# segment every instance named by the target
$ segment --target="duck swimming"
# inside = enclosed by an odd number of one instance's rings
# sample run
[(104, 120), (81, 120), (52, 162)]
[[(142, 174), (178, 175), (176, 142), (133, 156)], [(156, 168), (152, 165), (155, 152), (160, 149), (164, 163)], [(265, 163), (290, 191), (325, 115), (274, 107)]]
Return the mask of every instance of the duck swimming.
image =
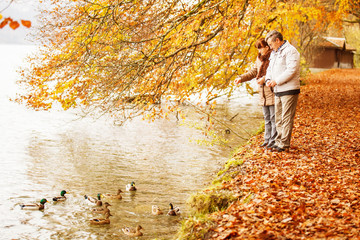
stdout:
[(43, 210), (45, 206), (45, 203), (48, 201), (45, 199), (41, 199), (39, 204), (36, 203), (32, 204), (20, 204), (21, 209), (26, 210)]
[(107, 212), (111, 210), (107, 209), (109, 208), (107, 207), (112, 205), (107, 202), (106, 201), (103, 205), (103, 207), (93, 208), (92, 211), (96, 213), (101, 213), (105, 214)]
[(135, 186), (135, 182), (131, 182), (131, 183), (126, 185), (126, 191), (136, 191), (137, 190)]
[(122, 190), (120, 189), (118, 189), (117, 194), (112, 194), (106, 193), (108, 194), (103, 194), (103, 197), (107, 199), (122, 199), (121, 192), (122, 194)]
[(55, 197), (54, 196), (53, 201), (65, 201), (66, 200), (66, 196), (65, 195), (67, 192), (64, 190), (62, 190), (59, 197)]
[(123, 234), (125, 234), (129, 236), (134, 237), (142, 236), (143, 234), (143, 233), (139, 231), (144, 228), (141, 227), (143, 226), (138, 225), (134, 230), (134, 228), (126, 227), (121, 230), (125, 233)]
[(89, 202), (93, 204), (96, 204), (96, 206), (102, 206), (101, 196), (102, 196), (99, 192), (97, 195), (97, 198), (92, 197), (90, 196), (84, 195), (84, 198)]
[(167, 215), (171, 216), (175, 216), (180, 215), (180, 211), (179, 207), (175, 207), (175, 209), (172, 203), (170, 203), (169, 206), (169, 210), (167, 214)]
[(155, 215), (162, 215), (163, 213), (163, 212), (157, 205), (153, 205), (152, 208), (152, 214)]
[(90, 224), (95, 225), (101, 225), (110, 224), (110, 220), (109, 217), (113, 215), (110, 214), (110, 211), (109, 211), (105, 213), (104, 216), (106, 218), (101, 218), (103, 219), (99, 218), (93, 219), (90, 220)]

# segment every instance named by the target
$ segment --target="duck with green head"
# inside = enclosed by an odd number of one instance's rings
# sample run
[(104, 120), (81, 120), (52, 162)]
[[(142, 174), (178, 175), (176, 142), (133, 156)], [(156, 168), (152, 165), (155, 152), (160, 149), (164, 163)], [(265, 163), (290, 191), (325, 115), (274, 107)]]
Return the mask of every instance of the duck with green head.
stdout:
[(101, 200), (102, 194), (98, 193), (97, 196), (97, 198), (85, 195), (84, 196), (85, 200), (86, 200), (91, 203), (94, 204), (96, 204), (96, 206), (102, 206), (102, 202)]
[(45, 206), (45, 203), (48, 201), (45, 199), (41, 199), (39, 204), (35, 203), (31, 204), (20, 204), (21, 209), (26, 210), (43, 210)]
[(136, 191), (137, 190), (135, 186), (135, 182), (133, 180), (131, 183), (126, 185), (126, 191)]
[(171, 216), (175, 216), (180, 215), (180, 211), (179, 207), (174, 207), (172, 203), (170, 203), (169, 206), (169, 210), (167, 214), (167, 215)]
[(65, 195), (67, 192), (64, 190), (62, 190), (60, 194), (60, 196), (56, 197), (53, 198), (53, 201), (65, 201), (66, 200), (66, 196)]

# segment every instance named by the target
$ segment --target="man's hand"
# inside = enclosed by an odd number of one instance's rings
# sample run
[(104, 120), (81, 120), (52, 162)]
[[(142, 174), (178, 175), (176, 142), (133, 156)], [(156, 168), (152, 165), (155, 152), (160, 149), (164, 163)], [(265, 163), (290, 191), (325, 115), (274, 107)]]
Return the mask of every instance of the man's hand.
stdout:
[(274, 87), (278, 84), (273, 80), (269, 80), (271, 81), (267, 81), (266, 85), (269, 87)]

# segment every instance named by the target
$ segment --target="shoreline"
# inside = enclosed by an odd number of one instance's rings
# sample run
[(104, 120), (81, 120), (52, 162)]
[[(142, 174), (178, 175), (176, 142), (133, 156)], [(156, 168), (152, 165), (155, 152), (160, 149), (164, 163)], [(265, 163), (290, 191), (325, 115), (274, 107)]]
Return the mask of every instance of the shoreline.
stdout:
[(360, 180), (360, 113), (360, 69), (335, 69), (312, 75), (305, 80), (305, 84), (301, 89), (295, 120), (290, 152), (274, 153), (259, 147), (262, 142), (263, 134), (254, 136), (234, 153), (209, 187), (191, 197), (187, 203), (190, 209), (190, 216), (183, 223), (176, 239), (276, 239), (280, 238), (299, 239), (337, 238), (344, 239), (360, 237)]

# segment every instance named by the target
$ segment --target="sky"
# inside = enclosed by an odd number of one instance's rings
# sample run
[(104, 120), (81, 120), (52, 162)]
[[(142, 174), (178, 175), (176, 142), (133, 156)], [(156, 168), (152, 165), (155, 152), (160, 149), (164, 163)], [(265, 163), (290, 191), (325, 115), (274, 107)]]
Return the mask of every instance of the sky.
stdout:
[[(0, 0), (0, 13), (4, 18), (9, 17), (20, 22), (20, 20), (30, 20), (32, 23), (32, 27), (29, 29), (21, 25), (20, 27), (15, 30), (11, 29), (8, 25), (1, 29), (0, 30), (0, 44), (37, 44), (31, 40), (31, 34), (36, 34), (36, 27), (39, 25), (36, 20), (39, 13), (39, 7), (43, 7), (46, 5), (43, 3), (39, 4), (39, 0)], [(198, 0), (186, 0), (186, 2), (190, 3)], [(10, 6), (6, 7), (11, 3)]]
[(29, 29), (21, 25), (18, 29), (14, 30), (9, 27), (8, 25), (1, 29), (0, 30), (0, 44), (35, 44), (31, 39), (30, 33), (35, 33), (35, 29), (37, 25), (37, 21), (36, 21), (38, 13), (37, 8), (38, 10), (39, 0), (14, 0), (8, 8), (6, 8), (11, 1), (9, 0), (0, 0), (0, 14), (4, 17), (2, 18), (10, 17), (14, 20), (20, 21), (21, 20), (30, 20), (32, 23), (32, 27)]

